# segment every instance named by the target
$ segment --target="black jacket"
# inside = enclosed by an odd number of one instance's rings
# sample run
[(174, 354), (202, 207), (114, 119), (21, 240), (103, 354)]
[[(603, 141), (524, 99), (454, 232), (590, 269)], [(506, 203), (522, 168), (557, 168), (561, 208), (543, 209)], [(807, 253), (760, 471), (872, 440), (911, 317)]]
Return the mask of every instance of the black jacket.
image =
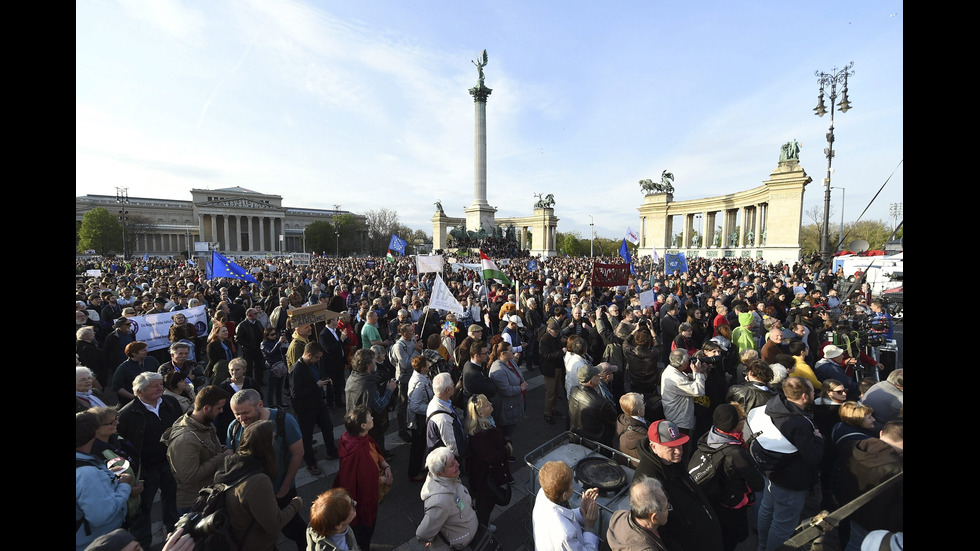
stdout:
[(682, 463), (666, 464), (653, 452), (648, 438), (644, 438), (637, 449), (641, 459), (633, 477), (646, 476), (656, 478), (661, 482), (673, 508), (667, 524), (660, 528), (660, 534), (666, 544), (667, 549), (687, 551), (722, 551), (722, 537), (720, 524), (709, 500), (688, 473), (686, 466)]
[(482, 367), (475, 364), (470, 360), (463, 368), (462, 376), (464, 396), (468, 400), (472, 395), (483, 394), (489, 399), (492, 399), (496, 393), (496, 387), (484, 371)]
[(778, 463), (769, 476), (771, 481), (785, 488), (799, 491), (808, 489), (816, 482), (820, 464), (824, 451), (824, 438), (814, 434), (816, 428), (809, 415), (794, 403), (787, 401), (784, 396), (776, 396), (766, 403), (765, 412), (785, 438), (797, 448), (797, 452), (786, 457)]
[(564, 366), (563, 360), (564, 356), (563, 347), (560, 337), (553, 337), (545, 330), (544, 334), (539, 341), (540, 346), (538, 351), (540, 360), (540, 366), (541, 374), (545, 377), (555, 377), (559, 369), (563, 370)]
[(612, 437), (615, 433), (615, 429), (618, 415), (617, 409), (594, 389), (586, 385), (580, 385), (572, 388), (568, 399), (569, 405), (569, 417), (571, 431), (584, 437), (612, 447), (613, 446)]

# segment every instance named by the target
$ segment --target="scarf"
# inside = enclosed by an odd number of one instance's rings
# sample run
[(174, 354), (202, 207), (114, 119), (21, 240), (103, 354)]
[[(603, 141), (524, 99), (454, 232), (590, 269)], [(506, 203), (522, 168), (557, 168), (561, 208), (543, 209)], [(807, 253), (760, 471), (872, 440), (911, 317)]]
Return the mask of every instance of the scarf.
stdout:
[(90, 407), (107, 407), (107, 404), (101, 401), (98, 397), (93, 394), (92, 389), (85, 392), (76, 391), (76, 397), (88, 403), (89, 403)]

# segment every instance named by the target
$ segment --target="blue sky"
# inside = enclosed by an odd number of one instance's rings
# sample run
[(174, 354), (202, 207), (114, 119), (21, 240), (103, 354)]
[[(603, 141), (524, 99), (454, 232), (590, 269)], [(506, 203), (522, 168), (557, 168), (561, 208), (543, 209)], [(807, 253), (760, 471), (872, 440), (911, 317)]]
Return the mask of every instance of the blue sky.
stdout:
[[(819, 87), (815, 73), (855, 62), (848, 92), (853, 110), (835, 115), (835, 153), (832, 185), (846, 188), (845, 220), (855, 220), (894, 170), (893, 177), (863, 218), (891, 221), (888, 204), (903, 201), (903, 3), (899, 1), (841, 2), (703, 2), (696, 4), (632, 0), (617, 2), (540, 1), (448, 2), (237, 0), (180, 1), (76, 0), (76, 194), (115, 194), (116, 187), (129, 187), (129, 195), (190, 200), (190, 188), (242, 187), (283, 196), (284, 206), (365, 211), (386, 208), (397, 211), (401, 223), (430, 233), (436, 199), (452, 217), (473, 201), (473, 101), (467, 91), (478, 79), (472, 60), (487, 48), (486, 85), (494, 90), (488, 101), (488, 200), (501, 217), (530, 215), (535, 193), (554, 194), (560, 230), (588, 235), (591, 214), (598, 236), (620, 239), (628, 225), (638, 229), (639, 180), (672, 171), (677, 202), (759, 187), (777, 165), (781, 144), (794, 138), (801, 142), (800, 163), (815, 182), (807, 186), (803, 210), (822, 205), (828, 118), (813, 115)], [(841, 220), (841, 191), (833, 190), (834, 220)]]

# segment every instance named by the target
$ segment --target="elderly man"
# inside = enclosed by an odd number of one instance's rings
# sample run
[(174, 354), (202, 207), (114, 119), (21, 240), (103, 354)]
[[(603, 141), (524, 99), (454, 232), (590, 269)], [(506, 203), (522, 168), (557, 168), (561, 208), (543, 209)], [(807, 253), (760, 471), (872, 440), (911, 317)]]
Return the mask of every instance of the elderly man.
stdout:
[(460, 342), (454, 351), (454, 358), (457, 366), (463, 366), (470, 360), (470, 348), (474, 342), (483, 341), (483, 327), (478, 324), (470, 324), (467, 329), (467, 337)]
[(179, 515), (188, 512), (196, 499), (199, 491), (204, 487), (213, 483), (214, 475), (222, 465), (225, 457), (234, 453), (229, 449), (224, 449), (219, 440), (214, 427), (214, 420), (223, 412), (230, 395), (219, 387), (209, 385), (200, 389), (195, 399), (193, 410), (178, 418), (171, 428), (163, 432), (162, 440), (167, 446), (167, 456), (177, 487), (177, 505)]
[(463, 460), (468, 454), (468, 441), (462, 420), (453, 407), (451, 401), (455, 388), (451, 375), (447, 372), (436, 375), (432, 383), (434, 395), (429, 404), (426, 411), (427, 424), (426, 429), (426, 453), (430, 454), (432, 450), (443, 446), (451, 450), (457, 460)]
[(411, 364), (412, 358), (420, 354), (423, 348), (423, 343), (416, 339), (416, 327), (408, 322), (398, 327), (399, 338), (392, 346), (390, 353), (391, 359), (396, 371), (395, 377), (398, 382), (398, 401), (396, 412), (399, 429), (399, 437), (404, 441), (410, 443), (412, 438), (408, 425), (407, 413), (408, 397), (408, 384), (411, 378), (413, 371)]
[(665, 418), (675, 424), (685, 436), (685, 442), (695, 427), (695, 415), (694, 398), (705, 395), (708, 365), (697, 360), (692, 362), (685, 350), (677, 349), (669, 354), (669, 364), (661, 374), (661, 395)]
[(169, 347), (170, 361), (160, 365), (158, 372), (165, 376), (174, 371), (178, 371), (193, 382), (196, 388), (202, 388), (207, 385), (208, 381), (203, 375), (198, 375), (194, 372), (201, 373), (203, 370), (197, 362), (189, 359), (191, 350), (190, 345), (185, 342), (178, 341), (174, 343)]
[(144, 490), (139, 509), (130, 526), (130, 530), (143, 547), (148, 549), (152, 541), (151, 524), (151, 511), (156, 493), (160, 490), (162, 506), (162, 519), (168, 533), (173, 531), (177, 520), (176, 485), (167, 457), (167, 445), (160, 440), (163, 435), (183, 413), (177, 400), (170, 396), (164, 396), (163, 376), (153, 372), (143, 372), (135, 377), (132, 386), (135, 399), (124, 406), (119, 413), (118, 434), (133, 444), (135, 452), (131, 462), (135, 472), (139, 472), (144, 482)]
[(673, 521), (660, 531), (668, 549), (675, 549), (707, 551), (722, 551), (722, 537), (720, 525), (709, 500), (690, 476), (683, 458), (683, 448), (689, 441), (689, 437), (669, 420), (658, 420), (649, 426), (647, 438), (643, 439), (637, 449), (640, 457), (634, 479), (653, 478), (660, 481), (669, 497), (674, 510)]
[(578, 385), (572, 388), (569, 397), (569, 417), (571, 431), (581, 436), (608, 446), (613, 446), (612, 438), (615, 433), (618, 412), (614, 404), (600, 394), (600, 368), (586, 364), (580, 367), (577, 372)]
[(768, 363), (774, 363), (778, 354), (785, 353), (781, 346), (784, 339), (782, 328), (778, 327), (773, 327), (769, 333), (767, 342), (763, 346), (760, 352), (762, 359)]
[(637, 550), (668, 551), (659, 532), (659, 528), (667, 523), (671, 506), (664, 491), (663, 484), (655, 478), (645, 478), (641, 480), (635, 480), (630, 489), (629, 499), (630, 509), (615, 511), (610, 519), (606, 535), (606, 539), (611, 551), (633, 551)]
[(847, 358), (843, 349), (831, 344), (824, 347), (823, 352), (824, 358), (817, 362), (813, 370), (816, 376), (822, 382), (828, 379), (833, 379), (842, 383), (847, 389), (849, 398), (856, 398), (859, 394), (857, 383), (854, 377), (847, 374), (846, 369), (857, 364), (857, 360), (852, 358)]

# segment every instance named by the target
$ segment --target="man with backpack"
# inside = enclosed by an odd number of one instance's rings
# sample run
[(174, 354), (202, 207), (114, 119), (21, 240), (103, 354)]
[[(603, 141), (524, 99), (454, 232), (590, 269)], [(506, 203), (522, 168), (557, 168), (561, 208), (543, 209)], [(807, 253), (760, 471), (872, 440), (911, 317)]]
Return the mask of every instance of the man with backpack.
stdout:
[[(277, 476), (273, 482), (279, 509), (285, 508), (297, 494), (295, 483), (296, 474), (303, 463), (304, 453), (302, 434), (297, 420), (290, 414), (283, 410), (264, 407), (259, 392), (253, 389), (243, 389), (233, 395), (230, 402), (231, 409), (236, 419), (229, 425), (227, 435), (227, 447), (234, 451), (238, 448), (244, 428), (259, 420), (271, 420), (275, 422), (275, 434), (273, 444), (277, 466)], [(297, 549), (306, 549), (306, 524), (298, 513), (282, 529), (282, 533), (296, 544)]]
[(398, 382), (398, 402), (396, 414), (399, 426), (399, 437), (409, 444), (412, 440), (412, 436), (408, 426), (407, 412), (408, 400), (408, 386), (413, 370), (411, 366), (411, 359), (422, 352), (422, 342), (416, 340), (415, 335), (416, 331), (414, 326), (408, 322), (398, 327), (400, 337), (389, 349), (390, 362), (396, 367), (396, 378)]
[[(771, 398), (764, 408), (764, 413), (782, 436), (793, 447), (781, 453), (765, 449), (765, 441), (760, 437), (751, 448), (754, 456), (760, 452), (764, 458), (760, 463), (763, 468), (770, 467), (758, 513), (759, 551), (774, 551), (790, 538), (799, 522), (808, 490), (816, 483), (824, 450), (824, 439), (805, 409), (814, 399), (814, 388), (808, 380), (798, 377), (789, 377), (782, 383), (783, 395)], [(750, 415), (749, 423), (753, 431), (762, 429), (754, 414)]]
[(734, 404), (722, 403), (714, 410), (711, 429), (700, 438), (688, 467), (689, 473), (705, 494), (712, 504), (721, 526), (724, 551), (734, 551), (739, 543), (748, 537), (747, 509), (755, 502), (755, 493), (763, 490), (764, 478), (742, 440), (742, 432), (745, 422), (744, 414)]
[(200, 389), (195, 398), (194, 409), (177, 419), (171, 428), (164, 432), (162, 439), (167, 445), (167, 457), (177, 485), (177, 501), (178, 515), (189, 511), (202, 488), (212, 483), (215, 474), (222, 465), (225, 457), (234, 453), (229, 449), (223, 449), (215, 430), (214, 421), (223, 411), (227, 401), (230, 397), (226, 391), (214, 385), (209, 385)]

